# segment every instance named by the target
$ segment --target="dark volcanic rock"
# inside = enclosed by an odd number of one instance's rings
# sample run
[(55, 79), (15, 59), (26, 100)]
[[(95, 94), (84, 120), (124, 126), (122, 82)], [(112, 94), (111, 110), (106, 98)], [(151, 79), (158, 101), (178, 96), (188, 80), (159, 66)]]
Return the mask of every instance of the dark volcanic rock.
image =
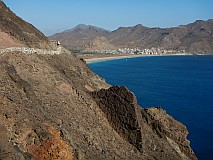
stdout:
[(121, 87), (115, 86), (108, 89), (109, 90), (103, 89), (101, 89), (101, 90), (97, 92), (93, 92), (92, 94), (95, 99), (103, 112), (105, 113), (108, 120), (111, 125), (119, 134), (122, 137), (131, 144), (132, 144), (139, 150), (143, 149), (142, 148), (142, 142), (141, 123), (140, 125), (141, 117), (140, 110), (138, 105), (137, 102), (135, 95), (129, 91), (126, 87)]

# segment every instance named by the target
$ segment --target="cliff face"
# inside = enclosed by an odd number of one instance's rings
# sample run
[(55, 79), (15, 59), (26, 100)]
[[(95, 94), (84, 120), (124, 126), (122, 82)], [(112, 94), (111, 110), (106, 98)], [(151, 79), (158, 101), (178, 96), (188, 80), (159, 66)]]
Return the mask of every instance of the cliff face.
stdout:
[[(150, 154), (155, 156), (159, 156), (163, 159), (197, 159), (195, 155), (190, 147), (190, 143), (187, 139), (188, 131), (186, 127), (181, 123), (172, 118), (171, 116), (166, 113), (166, 111), (159, 107), (155, 107), (157, 108), (141, 109), (142, 117), (143, 128), (142, 130), (144, 139), (145, 147), (144, 151), (145, 150)], [(173, 155), (169, 155), (168, 153), (173, 153)]]
[(181, 123), (175, 120), (170, 116), (160, 107), (147, 109), (141, 109), (137, 102), (135, 95), (129, 91), (126, 87), (121, 87), (115, 86), (108, 89), (103, 89), (97, 92), (93, 92), (92, 94), (100, 108), (106, 115), (107, 119), (112, 127), (123, 139), (131, 144), (137, 148), (137, 150), (147, 154), (150, 159), (163, 159), (161, 160), (170, 159), (197, 159), (195, 155), (190, 147), (190, 143), (186, 138), (188, 134), (188, 131), (185, 126)]
[(93, 92), (93, 96), (103, 112), (105, 113), (108, 120), (111, 126), (115, 129), (118, 134), (131, 144), (135, 146), (137, 149), (142, 151), (142, 125), (140, 121), (142, 119), (139, 106), (138, 106), (136, 98), (126, 87), (121, 87), (115, 86), (108, 89), (109, 90), (103, 89), (97, 92)]
[(20, 52), (10, 52), (0, 56), (0, 159), (14, 160), (45, 159), (58, 159), (69, 160), (74, 159), (78, 160), (87, 159), (136, 159), (175, 159), (197, 159), (190, 147), (189, 143), (186, 139), (188, 132), (182, 124), (176, 121), (160, 108), (142, 109), (138, 106), (136, 98), (126, 87), (110, 86), (105, 81), (90, 70), (87, 65), (73, 54), (63, 48), (59, 55), (52, 55), (36, 53), (28, 54)]

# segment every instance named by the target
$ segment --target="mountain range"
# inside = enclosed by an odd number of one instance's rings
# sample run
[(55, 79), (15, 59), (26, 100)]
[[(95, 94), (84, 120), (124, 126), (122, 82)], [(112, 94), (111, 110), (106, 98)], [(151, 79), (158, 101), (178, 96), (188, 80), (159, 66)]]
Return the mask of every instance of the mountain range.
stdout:
[[(190, 146), (190, 142), (187, 139), (188, 131), (185, 125), (177, 121), (169, 115), (160, 107), (147, 108), (142, 108), (138, 105), (136, 96), (124, 86), (112, 86), (106, 83), (104, 79), (95, 74), (82, 59), (77, 58), (76, 55), (57, 43), (52, 43), (37, 29), (17, 16), (0, 0), (0, 32), (4, 37), (1, 36), (0, 61), (0, 160), (50, 160), (54, 159), (67, 160), (77, 160), (100, 159), (107, 160), (111, 159), (126, 160), (132, 159), (137, 160), (141, 159), (148, 160), (163, 160), (167, 159), (174, 160), (187, 160), (185, 159), (198, 160)], [(102, 31), (89, 27), (92, 33), (101, 34), (108, 34), (108, 32)], [(57, 53), (51, 50), (58, 46)], [(6, 45), (6, 39), (11, 43)]]
[(51, 39), (57, 40), (61, 42), (65, 46), (69, 48), (80, 48), (86, 50), (106, 49), (119, 48), (132, 48), (147, 49), (156, 48), (168, 50), (184, 50), (188, 53), (194, 53), (213, 54), (213, 19), (206, 20), (208, 21), (198, 20), (187, 25), (181, 25), (177, 27), (171, 28), (152, 28), (146, 27), (140, 24), (133, 27), (120, 27), (116, 30), (111, 32), (109, 31), (92, 26), (77, 27), (73, 29), (61, 33), (57, 33), (49, 37)]

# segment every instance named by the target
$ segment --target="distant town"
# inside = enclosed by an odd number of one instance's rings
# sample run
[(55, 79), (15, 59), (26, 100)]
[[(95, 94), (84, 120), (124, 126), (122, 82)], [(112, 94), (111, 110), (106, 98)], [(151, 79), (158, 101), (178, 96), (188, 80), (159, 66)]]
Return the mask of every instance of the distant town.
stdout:
[(82, 53), (99, 54), (103, 54), (120, 55), (127, 55), (125, 54), (130, 55), (128, 54), (133, 55), (159, 55), (176, 54), (186, 54), (186, 51), (184, 50), (168, 50), (156, 48), (146, 49), (140, 50), (142, 49), (136, 48), (132, 49), (128, 48), (118, 48), (120, 49), (110, 50), (87, 50)]

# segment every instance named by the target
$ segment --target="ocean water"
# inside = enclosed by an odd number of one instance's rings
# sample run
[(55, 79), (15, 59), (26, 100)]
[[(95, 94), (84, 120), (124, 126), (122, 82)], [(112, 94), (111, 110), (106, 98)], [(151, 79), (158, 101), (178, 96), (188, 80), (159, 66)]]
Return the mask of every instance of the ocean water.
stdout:
[(126, 86), (133, 92), (136, 94), (138, 102), (142, 107), (160, 106), (176, 119), (186, 125), (189, 131), (188, 139), (190, 140), (192, 149), (200, 160), (213, 160), (213, 56), (166, 56), (160, 57), (142, 57), (107, 61), (103, 62), (89, 64), (90, 68), (100, 76), (106, 79), (107, 82), (113, 85)]

